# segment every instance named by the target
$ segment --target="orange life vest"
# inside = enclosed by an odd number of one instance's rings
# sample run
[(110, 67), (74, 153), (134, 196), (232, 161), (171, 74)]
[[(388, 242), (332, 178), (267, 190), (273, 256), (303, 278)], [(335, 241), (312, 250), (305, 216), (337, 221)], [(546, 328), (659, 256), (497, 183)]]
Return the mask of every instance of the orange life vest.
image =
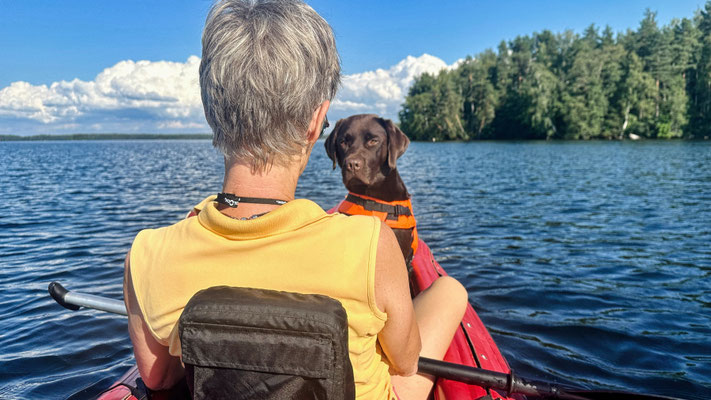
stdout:
[(415, 255), (418, 244), (418, 237), (415, 220), (410, 199), (388, 202), (375, 198), (358, 194), (358, 195), (349, 192), (345, 199), (337, 207), (338, 212), (348, 215), (359, 215), (376, 216), (392, 229), (412, 229), (413, 235), (413, 240), (411, 246)]

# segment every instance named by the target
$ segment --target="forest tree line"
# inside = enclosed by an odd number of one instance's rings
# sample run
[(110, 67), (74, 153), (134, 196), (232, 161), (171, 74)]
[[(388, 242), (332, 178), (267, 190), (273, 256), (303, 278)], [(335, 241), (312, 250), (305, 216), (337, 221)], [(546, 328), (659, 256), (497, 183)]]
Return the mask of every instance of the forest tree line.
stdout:
[(637, 30), (615, 34), (608, 25), (602, 32), (592, 24), (580, 35), (570, 31), (555, 34), (547, 30), (530, 36), (520, 36), (509, 42), (502, 41), (496, 52), (487, 50), (474, 57), (470, 56), (454, 69), (442, 71), (437, 75), (423, 74), (414, 80), (399, 115), (401, 128), (412, 140), (545, 139), (703, 138), (711, 136), (711, 0), (693, 18), (675, 19), (665, 26), (659, 28), (655, 12), (647, 10)]

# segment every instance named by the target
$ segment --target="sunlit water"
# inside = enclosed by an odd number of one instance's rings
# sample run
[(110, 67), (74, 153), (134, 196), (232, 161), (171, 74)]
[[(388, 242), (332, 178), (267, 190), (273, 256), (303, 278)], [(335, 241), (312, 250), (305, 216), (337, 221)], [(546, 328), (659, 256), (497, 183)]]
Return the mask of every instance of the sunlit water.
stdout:
[[(412, 195), (420, 234), (445, 269), (467, 286), (473, 304), (518, 375), (593, 388), (609, 388), (701, 399), (711, 396), (711, 144), (677, 142), (599, 143), (413, 143), (400, 161), (400, 171)], [(91, 310), (72, 312), (58, 306), (47, 296), (47, 283), (57, 279), (70, 289), (121, 298), (122, 260), (136, 233), (142, 228), (166, 225), (181, 219), (194, 203), (221, 188), (222, 160), (207, 141), (124, 141), (118, 142), (70, 142), (0, 143), (0, 193), (5, 207), (0, 213), (0, 399), (65, 398), (88, 387), (79, 398), (107, 387), (133, 363), (125, 318)], [(301, 181), (297, 196), (311, 198), (327, 209), (336, 204), (346, 192), (319, 144)]]

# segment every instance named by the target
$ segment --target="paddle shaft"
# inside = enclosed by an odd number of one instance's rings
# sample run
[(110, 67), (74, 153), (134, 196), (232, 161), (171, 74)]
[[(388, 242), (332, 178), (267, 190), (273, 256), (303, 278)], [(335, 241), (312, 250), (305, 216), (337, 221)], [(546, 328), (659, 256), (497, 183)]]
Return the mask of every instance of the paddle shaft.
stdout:
[(66, 289), (58, 282), (53, 282), (49, 284), (48, 290), (52, 298), (59, 304), (66, 308), (74, 311), (78, 310), (82, 307), (95, 309), (125, 316), (127, 313), (124, 302), (122, 301), (94, 295), (71, 292)]
[[(624, 398), (638, 400), (675, 400), (669, 397), (631, 393), (598, 391), (577, 390), (573, 389), (566, 391), (548, 383), (523, 379), (515, 376), (512, 370), (509, 374), (420, 357), (418, 364), (418, 372), (460, 382), (503, 391), (509, 394), (516, 393), (540, 398), (569, 400), (612, 399)], [(121, 315), (128, 315), (123, 301), (108, 298), (100, 296), (70, 292), (57, 282), (53, 282), (49, 284), (48, 290), (52, 298), (59, 304), (68, 309), (76, 311), (82, 307), (95, 309)]]
[(514, 393), (553, 399), (578, 400), (587, 400), (587, 398), (567, 393), (556, 386), (543, 382), (528, 381), (515, 376), (512, 371), (508, 373), (504, 373), (466, 366), (428, 358), (420, 357), (418, 364), (418, 372), (483, 387), (504, 391), (506, 393)]

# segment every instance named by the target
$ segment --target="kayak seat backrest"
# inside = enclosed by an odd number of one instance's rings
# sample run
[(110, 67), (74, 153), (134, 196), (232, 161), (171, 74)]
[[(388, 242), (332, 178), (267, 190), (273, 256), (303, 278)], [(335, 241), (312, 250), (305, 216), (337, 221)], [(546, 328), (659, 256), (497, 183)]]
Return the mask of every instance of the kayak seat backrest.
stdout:
[(179, 320), (179, 333), (188, 384), (194, 399), (355, 399), (355, 392), (353, 374), (348, 351), (348, 329), (346, 312), (337, 300), (323, 295), (291, 293), (260, 289), (220, 286), (203, 290), (194, 295), (186, 306)]

